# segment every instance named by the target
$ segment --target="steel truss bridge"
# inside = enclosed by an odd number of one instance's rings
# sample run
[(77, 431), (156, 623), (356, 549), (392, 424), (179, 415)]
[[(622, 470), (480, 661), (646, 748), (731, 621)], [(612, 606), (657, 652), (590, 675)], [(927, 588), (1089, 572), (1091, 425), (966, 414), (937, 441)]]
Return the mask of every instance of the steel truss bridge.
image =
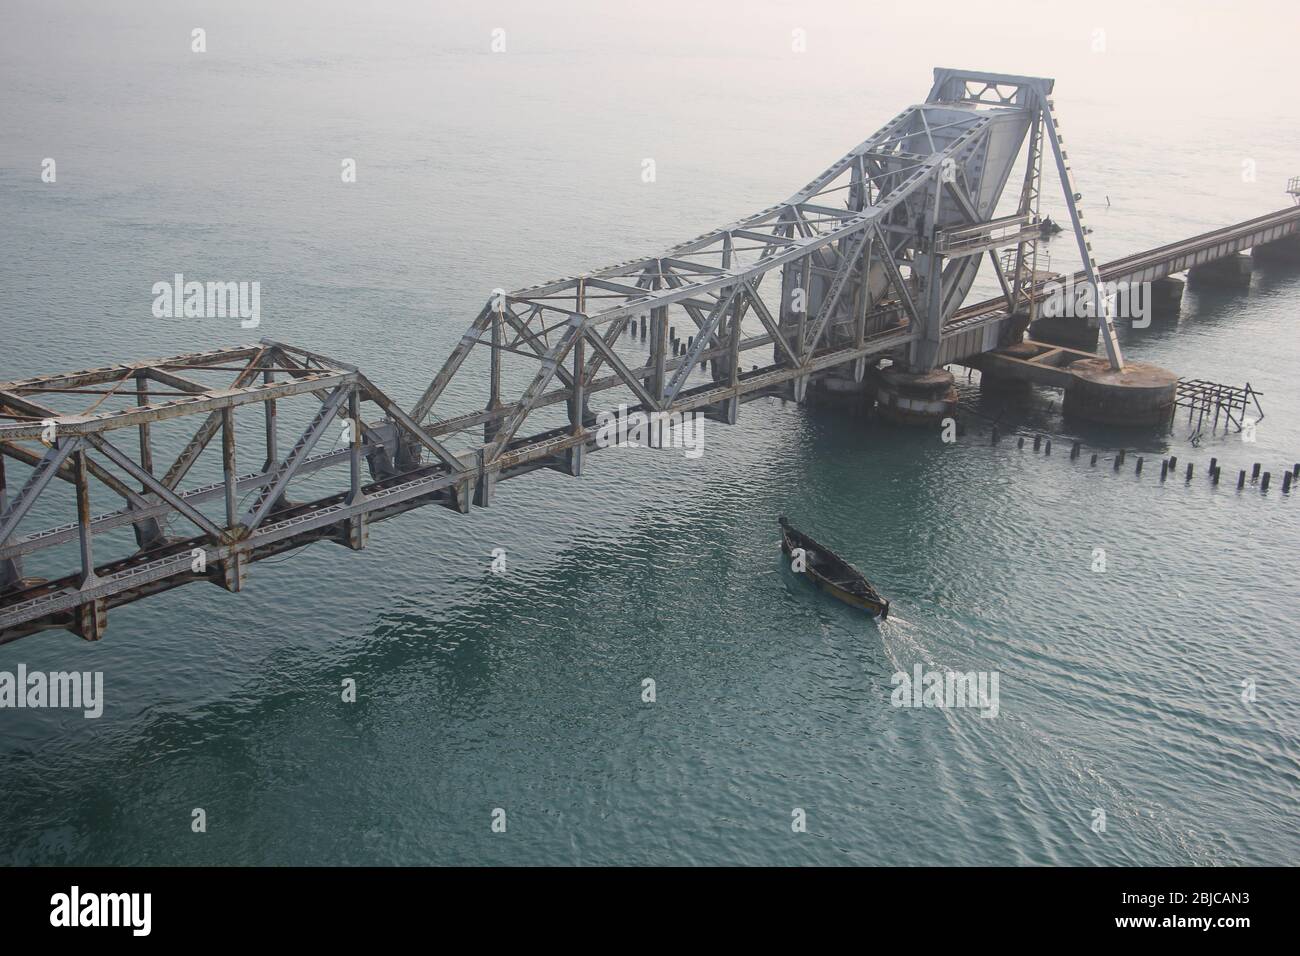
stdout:
[[(1046, 79), (939, 69), (926, 102), (904, 110), (786, 201), (656, 255), (489, 298), (417, 402), (405, 410), (352, 365), (278, 341), (0, 383), (0, 644), (50, 628), (64, 628), (92, 641), (104, 635), (109, 609), (189, 582), (208, 581), (238, 592), (249, 564), (321, 539), (363, 549), (370, 524), (434, 502), (463, 513), (491, 503), (498, 481), (547, 467), (577, 476), (595, 443), (598, 415), (592, 404), (673, 415), (698, 412), (717, 422), (735, 423), (739, 404), (773, 394), (802, 400), (811, 380), (863, 383), (867, 367), (883, 359), (917, 375), (1019, 340), (1041, 287), (1034, 281), (1043, 162), (1054, 162), (1083, 264), (1078, 281), (1115, 280), (1205, 249), (1181, 244), (1099, 268), (1093, 257)], [(1250, 245), (1300, 229), (1300, 207), (1238, 227), (1226, 241)], [(962, 303), (986, 257), (1003, 294), (965, 309)], [(1113, 369), (1124, 365), (1105, 302), (1099, 303), (1102, 340)], [(154, 461), (165, 428), (182, 428), (164, 469)], [(1022, 162), (1012, 212), (997, 215), (1004, 188)], [(55, 515), (51, 527), (18, 534), (30, 514)], [(114, 511), (92, 508), (92, 489), (115, 500)], [(58, 572), (37, 576), (30, 566), (62, 559)], [(20, 465), (23, 480), (7, 487), (5, 463)], [(281, 433), (290, 408), (297, 416), (290, 446)], [(53, 407), (56, 400), (90, 402), (74, 412)], [(330, 432), (342, 435), (342, 447), (319, 450)], [(237, 444), (253, 415), (255, 440)]]

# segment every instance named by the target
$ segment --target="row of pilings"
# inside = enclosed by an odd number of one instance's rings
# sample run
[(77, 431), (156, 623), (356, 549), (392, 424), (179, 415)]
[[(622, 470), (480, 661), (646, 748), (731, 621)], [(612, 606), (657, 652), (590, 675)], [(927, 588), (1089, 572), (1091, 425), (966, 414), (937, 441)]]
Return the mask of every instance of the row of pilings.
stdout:
[[(1145, 457), (1121, 448), (1104, 457), (1101, 453), (1088, 452), (1090, 467), (1097, 467), (1100, 461), (1109, 463), (1114, 473), (1120, 473), (1131, 460), (1133, 472), (1136, 476), (1143, 476), (1146, 461)], [(1028, 446), (1034, 452), (1048, 456), (1052, 454), (1053, 442), (1051, 437), (1040, 433), (1029, 435), (1014, 433), (1010, 436), (1004, 436), (995, 424), (991, 429), (990, 444), (999, 446), (1004, 437), (1015, 437), (1018, 449), (1023, 450)], [(1269, 491), (1275, 473), (1263, 470), (1262, 462), (1253, 462), (1250, 469), (1239, 469), (1235, 481), (1236, 490), (1241, 491), (1249, 486), (1258, 488), (1261, 493)], [(1183, 462), (1182, 478), (1186, 484), (1192, 482), (1197, 474), (1203, 474), (1212, 486), (1218, 486), (1222, 480), (1223, 468), (1217, 457), (1212, 457), (1203, 472), (1192, 462)], [(1300, 483), (1300, 461), (1280, 470), (1280, 484), (1282, 493), (1290, 494), (1293, 483)], [(1161, 459), (1159, 479), (1162, 483), (1179, 477), (1179, 459), (1176, 454)], [(1071, 440), (1068, 460), (1077, 461), (1085, 456), (1084, 445), (1081, 440)]]

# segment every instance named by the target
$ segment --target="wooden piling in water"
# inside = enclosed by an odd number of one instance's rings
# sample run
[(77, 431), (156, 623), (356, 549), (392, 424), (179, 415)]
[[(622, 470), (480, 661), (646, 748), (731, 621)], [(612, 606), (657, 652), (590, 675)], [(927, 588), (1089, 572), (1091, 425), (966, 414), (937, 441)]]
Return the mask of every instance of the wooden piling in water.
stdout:
[(1238, 491), (1243, 489), (1246, 481), (1246, 472), (1243, 468), (1239, 473), (1237, 487)]
[(1262, 476), (1260, 483), (1260, 488), (1261, 492), (1266, 492), (1269, 486), (1271, 474), (1265, 471)]
[(1161, 472), (1160, 479), (1163, 483), (1167, 479), (1168, 471), (1168, 464), (1167, 460), (1162, 460), (1161, 467)]
[(1143, 457), (1138, 457), (1135, 467), (1135, 475), (1141, 475), (1143, 469), (1144, 459)]

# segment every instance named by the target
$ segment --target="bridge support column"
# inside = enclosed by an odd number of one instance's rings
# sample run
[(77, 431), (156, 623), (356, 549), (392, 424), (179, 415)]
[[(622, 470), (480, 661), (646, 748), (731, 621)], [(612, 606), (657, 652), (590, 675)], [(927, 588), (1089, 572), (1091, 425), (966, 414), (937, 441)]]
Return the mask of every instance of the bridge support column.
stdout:
[(1151, 303), (1153, 315), (1158, 316), (1164, 316), (1175, 315), (1180, 311), (1183, 292), (1186, 284), (1184, 280), (1173, 276), (1168, 276), (1154, 281), (1151, 285)]
[(474, 504), (480, 507), (488, 507), (495, 496), (498, 472), (484, 468), (481, 450), (478, 456), (478, 475), (475, 483)]
[(1053, 316), (1037, 318), (1029, 325), (1030, 338), (1036, 341), (1090, 352), (1095, 351), (1099, 341), (1099, 324), (1093, 319), (1077, 316)]
[(880, 372), (876, 395), (880, 416), (889, 421), (901, 424), (926, 426), (936, 424), (956, 411), (957, 399), (954, 375), (942, 368), (919, 372), (908, 372), (895, 365)]
[(658, 401), (662, 399), (667, 382), (666, 363), (669, 335), (668, 315), (666, 306), (651, 310), (650, 342), (649, 342), (651, 374), (646, 383), (647, 391)]
[(368, 543), (368, 514), (363, 513), (347, 519), (346, 526), (347, 537), (346, 543), (349, 548), (356, 551), (364, 550)]
[(1019, 311), (1011, 314), (999, 331), (999, 344), (1003, 347), (1011, 347), (1023, 342), (1026, 331), (1030, 328), (1031, 316), (1028, 311)]
[[(970, 360), (970, 365), (980, 371), (980, 386), (982, 394), (1008, 395), (1012, 393), (1022, 393), (1030, 390), (1032, 383), (1028, 378), (1000, 372), (995, 364), (978, 360), (983, 356)], [(997, 351), (997, 355), (1028, 362), (1042, 351), (1029, 342), (1022, 341)]]
[(1244, 254), (1237, 253), (1190, 268), (1188, 275), (1189, 281), (1196, 285), (1240, 287), (1249, 284), (1252, 270), (1250, 257)]
[(867, 382), (867, 367), (864, 360), (855, 360), (851, 367), (841, 367), (821, 376), (810, 385), (809, 401), (818, 405), (858, 411), (868, 411), (875, 403), (876, 385), (874, 381), (874, 367), (872, 370), (872, 381)]
[(1252, 248), (1251, 256), (1252, 260), (1269, 265), (1300, 265), (1300, 235), (1292, 235)]
[(247, 556), (242, 552), (235, 552), (218, 564), (217, 571), (216, 583), (228, 591), (235, 592), (241, 591), (246, 579), (247, 563)]
[(708, 406), (704, 410), (705, 417), (709, 420), (729, 425), (733, 425), (737, 423), (739, 400), (736, 396)]
[(448, 508), (462, 514), (468, 514), (471, 506), (471, 501), (475, 495), (475, 482), (473, 478), (468, 478), (446, 489), (447, 497), (441, 502)]
[(579, 444), (564, 451), (561, 456), (561, 466), (563, 473), (571, 477), (580, 477), (582, 473), (586, 455), (585, 445)]
[(75, 613), (73, 629), (75, 633), (83, 639), (89, 641), (97, 641), (102, 639), (107, 628), (107, 612), (106, 601), (102, 599), (94, 599), (77, 606)]

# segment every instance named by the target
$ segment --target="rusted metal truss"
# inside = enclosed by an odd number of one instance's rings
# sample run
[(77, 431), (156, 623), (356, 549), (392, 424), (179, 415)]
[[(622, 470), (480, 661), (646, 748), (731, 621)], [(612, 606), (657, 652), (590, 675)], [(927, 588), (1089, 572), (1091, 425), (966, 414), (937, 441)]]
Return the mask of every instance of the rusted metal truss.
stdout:
[[(0, 386), (0, 643), (46, 627), (66, 627), (93, 641), (103, 634), (108, 608), (193, 580), (208, 580), (238, 591), (248, 563), (323, 537), (357, 548), (364, 546), (367, 524), (430, 501), (456, 504), (471, 467), (418, 425), (355, 368), (288, 345), (268, 343), (9, 382)], [(72, 485), (76, 511), (74, 519), (22, 537), (16, 533), (57, 481)], [(254, 453), (259, 467), (243, 472), (238, 465), (234, 415), (250, 406), (261, 406), (261, 432)], [(343, 475), (337, 491), (297, 505), (286, 497), (291, 481), (337, 468)], [(24, 562), (69, 545), (77, 552), (76, 570), (53, 578), (24, 574)], [(308, 402), (307, 423), (287, 450), (281, 451), (281, 410), (289, 401)], [(187, 428), (189, 437), (165, 468), (155, 466), (156, 430), (168, 426)], [(183, 482), (210, 445), (220, 447), (220, 479), (186, 487)], [(135, 545), (124, 555), (100, 555), (96, 540), (117, 529), (132, 529)], [(7, 488), (7, 461), (29, 466), (22, 485)], [(318, 451), (323, 435), (337, 422), (344, 447)], [(87, 403), (77, 412), (61, 412), (48, 404), (55, 396)], [(385, 417), (377, 425), (364, 424), (362, 406), (374, 404)], [(97, 512), (91, 507), (107, 490), (116, 503), (112, 510)], [(169, 518), (182, 524), (178, 534), (165, 531)]]
[[(491, 501), (497, 481), (547, 467), (579, 475), (587, 451), (597, 448), (600, 414), (616, 408), (675, 417), (693, 413), (734, 424), (740, 403), (771, 393), (802, 399), (810, 381), (833, 376), (862, 382), (867, 364), (886, 357), (920, 372), (998, 344), (1031, 280), (1042, 140), (1051, 80), (937, 69), (929, 100), (905, 110), (786, 201), (652, 256), (489, 298), (409, 414), (352, 366), (279, 341), (0, 384), (0, 643), (46, 628), (65, 627), (91, 640), (102, 636), (109, 608), (182, 583), (204, 579), (238, 591), (251, 563), (320, 538), (363, 548), (368, 524), (435, 501), (462, 512)], [(1004, 307), (964, 316), (959, 309), (986, 254), (1004, 292)], [(240, 471), (234, 419), (254, 404), (262, 407), (256, 469)], [(34, 515), (59, 515), (50, 488), (70, 483), (77, 510), (50, 529), (21, 534)], [(1025, 183), (1014, 211), (998, 216), (997, 203), (1029, 133)], [(75, 556), (75, 569), (42, 577), (27, 567), (62, 546)], [(164, 469), (154, 462), (162, 426), (189, 428)], [(116, 529), (132, 529), (134, 546), (110, 558), (100, 546)], [(304, 406), (282, 451), (280, 406)], [(220, 454), (220, 471), (187, 488), (187, 475)], [(320, 452), (323, 436), (347, 423), (345, 447)], [(4, 461), (23, 466), (26, 478), (6, 489)], [(94, 512), (91, 493), (112, 495), (115, 510)], [(1016, 269), (1004, 273), (997, 252), (1014, 245)], [(87, 403), (74, 412), (52, 406), (54, 397)], [(305, 503), (292, 500), (306, 484), (314, 489)], [(336, 487), (319, 488), (336, 470)]]

